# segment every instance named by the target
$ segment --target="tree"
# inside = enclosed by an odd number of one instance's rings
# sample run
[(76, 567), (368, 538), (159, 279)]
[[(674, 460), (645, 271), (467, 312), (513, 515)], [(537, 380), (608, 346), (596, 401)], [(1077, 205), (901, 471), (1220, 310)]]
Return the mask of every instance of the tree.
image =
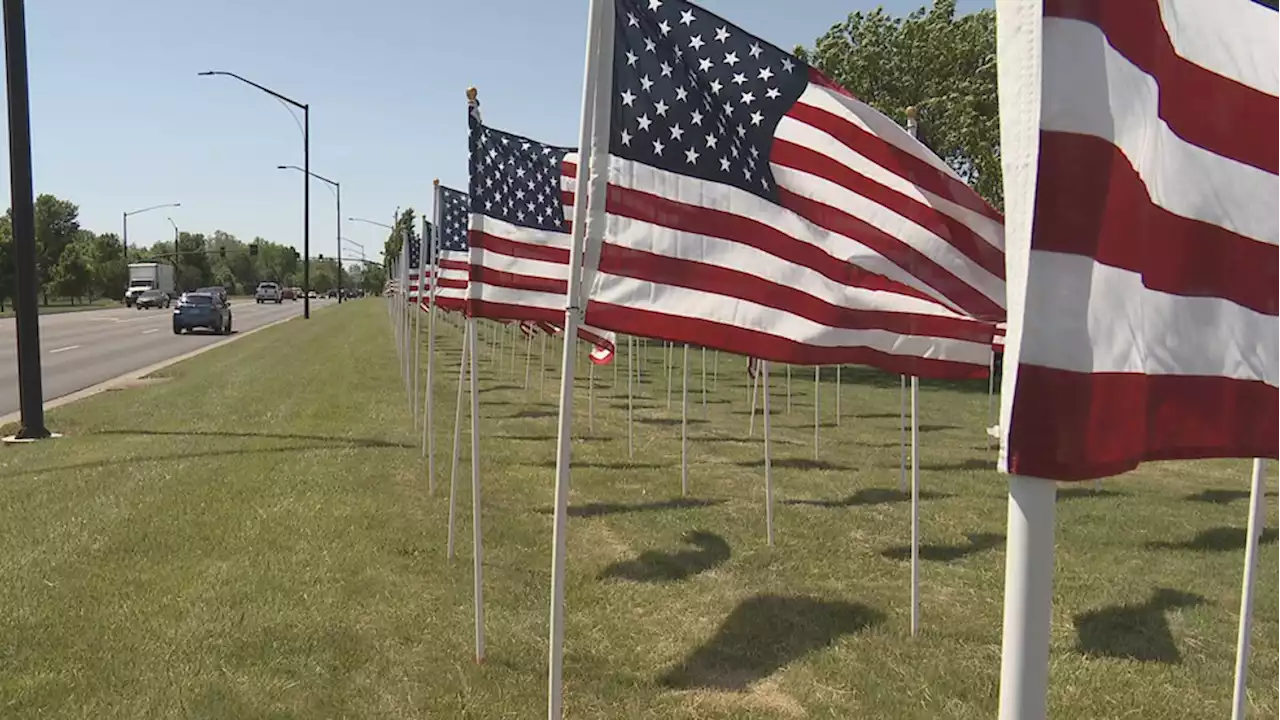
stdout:
[(62, 297), (71, 299), (73, 305), (76, 299), (88, 296), (91, 292), (92, 276), (91, 260), (92, 246), (88, 238), (80, 237), (63, 248), (51, 275), (50, 284), (54, 293)]
[(122, 242), (118, 236), (113, 233), (94, 235), (85, 229), (81, 233), (89, 233), (92, 237), (92, 291), (94, 295), (117, 300), (121, 299), (128, 282), (127, 262), (124, 255)]
[(410, 207), (401, 212), (394, 222), (394, 228), (390, 233), (384, 245), (384, 258), (398, 258), (405, 242), (418, 243), (418, 235), (415, 225), (415, 210)]
[(0, 312), (6, 309), (6, 301), (13, 299), (16, 295), (13, 250), (13, 238), (11, 220), (11, 216), (7, 211), (4, 216), (0, 218)]
[(381, 265), (371, 264), (365, 264), (359, 274), (359, 284), (357, 287), (372, 295), (377, 295), (382, 293), (385, 283), (386, 278), (384, 269)]
[(920, 111), (921, 138), (980, 194), (999, 209), (1003, 205), (1000, 158), (994, 10), (984, 10), (956, 18), (956, 0), (936, 0), (931, 8), (921, 8), (905, 18), (893, 18), (881, 8), (868, 12), (854, 12), (817, 40), (813, 49), (796, 48), (796, 54), (831, 77), (863, 101), (905, 125), (905, 109), (915, 105)]
[(68, 201), (60, 199), (50, 194), (40, 194), (35, 200), (35, 219), (38, 273), (44, 296), (43, 300), (47, 305), (53, 271), (58, 264), (64, 249), (76, 240), (80, 228), (78, 220), (78, 206)]

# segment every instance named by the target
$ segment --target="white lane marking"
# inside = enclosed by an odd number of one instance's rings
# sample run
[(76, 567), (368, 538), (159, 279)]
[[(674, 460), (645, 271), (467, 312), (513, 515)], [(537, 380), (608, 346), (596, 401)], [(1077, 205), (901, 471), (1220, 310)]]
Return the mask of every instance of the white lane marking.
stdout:
[(159, 328), (153, 328), (151, 329), (143, 330), (141, 334), (146, 334), (155, 333), (159, 331)]
[(49, 351), (49, 354), (56, 354), (80, 348), (80, 345), (72, 345)]

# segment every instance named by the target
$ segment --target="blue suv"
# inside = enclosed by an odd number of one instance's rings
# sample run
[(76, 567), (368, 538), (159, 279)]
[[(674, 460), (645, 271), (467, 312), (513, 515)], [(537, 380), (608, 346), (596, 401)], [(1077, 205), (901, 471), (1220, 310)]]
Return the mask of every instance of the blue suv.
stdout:
[(207, 329), (217, 334), (230, 334), (232, 330), (232, 316), (230, 307), (219, 295), (208, 293), (187, 293), (173, 312), (173, 334), (180, 334), (185, 330), (200, 328)]

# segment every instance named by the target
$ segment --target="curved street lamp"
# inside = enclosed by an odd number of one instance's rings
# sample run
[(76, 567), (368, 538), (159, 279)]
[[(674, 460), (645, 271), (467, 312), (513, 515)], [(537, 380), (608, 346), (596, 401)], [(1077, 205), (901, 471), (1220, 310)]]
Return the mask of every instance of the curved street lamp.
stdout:
[(342, 227), (340, 183), (295, 165), (277, 165), (278, 170), (296, 170), (318, 180), (325, 182), (333, 188), (336, 196), (337, 215), (338, 261), (337, 281), (338, 289), (337, 298), (340, 305), (343, 300), (343, 290), (341, 256), (341, 235)]
[(128, 252), (129, 248), (127, 230), (127, 221), (130, 216), (160, 209), (181, 207), (181, 203), (175, 202), (146, 207), (137, 210), (122, 212), (122, 241), (124, 249), (124, 253), (126, 264), (128, 261)]

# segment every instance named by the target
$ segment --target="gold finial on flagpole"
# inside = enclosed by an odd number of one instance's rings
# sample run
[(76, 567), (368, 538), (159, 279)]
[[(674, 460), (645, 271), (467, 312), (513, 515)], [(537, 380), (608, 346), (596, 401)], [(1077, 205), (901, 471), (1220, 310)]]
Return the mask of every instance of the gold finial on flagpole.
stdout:
[(914, 106), (910, 106), (906, 108), (906, 115), (909, 119), (914, 120), (918, 118), (918, 109)]
[(477, 90), (473, 85), (466, 90), (466, 96), (469, 101), (475, 101), (477, 94)]
[(437, 178), (436, 177), (433, 181), (433, 185), (437, 187), (440, 183), (439, 179)]

